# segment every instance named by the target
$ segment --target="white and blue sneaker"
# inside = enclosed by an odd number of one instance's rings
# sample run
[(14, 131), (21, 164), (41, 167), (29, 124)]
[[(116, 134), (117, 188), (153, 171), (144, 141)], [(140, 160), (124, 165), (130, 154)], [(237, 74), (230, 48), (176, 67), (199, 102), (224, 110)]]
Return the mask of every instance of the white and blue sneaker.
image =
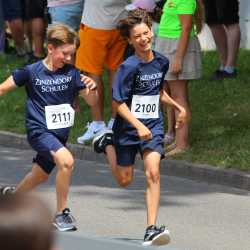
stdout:
[(77, 142), (80, 144), (84, 144), (86, 142), (91, 140), (102, 130), (106, 128), (105, 123), (102, 121), (92, 121), (92, 122), (87, 124), (87, 131), (81, 136), (77, 138)]
[(62, 213), (56, 215), (53, 222), (54, 227), (58, 230), (62, 232), (69, 231), (76, 231), (77, 229), (76, 225), (76, 221), (74, 217), (72, 215), (69, 208), (65, 208), (62, 212)]
[(152, 225), (148, 227), (147, 226), (144, 238), (144, 242), (141, 244), (144, 246), (150, 246), (152, 245), (159, 246), (168, 244), (170, 241), (170, 234), (168, 230), (167, 230), (165, 226), (157, 227), (154, 225)]

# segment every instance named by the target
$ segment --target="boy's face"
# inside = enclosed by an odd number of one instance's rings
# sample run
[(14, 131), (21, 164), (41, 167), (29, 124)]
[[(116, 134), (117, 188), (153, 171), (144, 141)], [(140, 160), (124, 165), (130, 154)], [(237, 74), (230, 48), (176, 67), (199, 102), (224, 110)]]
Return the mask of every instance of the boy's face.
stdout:
[(48, 44), (48, 52), (51, 57), (53, 65), (53, 67), (57, 69), (61, 68), (66, 64), (72, 64), (73, 61), (76, 48), (74, 44), (67, 44), (56, 47), (50, 44)]
[(149, 27), (144, 23), (142, 23), (135, 25), (130, 31), (130, 36), (128, 40), (131, 45), (133, 45), (134, 48), (137, 53), (143, 53), (148, 51), (151, 50), (151, 42), (152, 44), (153, 33)]

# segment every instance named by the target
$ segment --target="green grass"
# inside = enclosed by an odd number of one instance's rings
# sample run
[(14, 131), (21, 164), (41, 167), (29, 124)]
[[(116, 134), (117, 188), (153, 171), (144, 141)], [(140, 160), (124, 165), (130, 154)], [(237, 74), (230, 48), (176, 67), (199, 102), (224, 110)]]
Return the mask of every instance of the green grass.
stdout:
[[(250, 170), (250, 166), (249, 162), (250, 156), (250, 149), (249, 145), (250, 139), (250, 116), (248, 112), (250, 105), (250, 76), (248, 76), (250, 60), (250, 51), (241, 50), (238, 59), (238, 78), (219, 82), (211, 82), (207, 79), (219, 63), (215, 52), (208, 52), (204, 53), (203, 61), (204, 73), (202, 80), (190, 82), (190, 99), (192, 107), (192, 120), (190, 126), (190, 138), (192, 146), (190, 150), (176, 158), (190, 161), (198, 163), (205, 163), (226, 168), (232, 167), (242, 170)], [(0, 99), (0, 110), (1, 114), (0, 125), (0, 130), (5, 130), (20, 133), (25, 133), (24, 122), (24, 106), (26, 97), (23, 89), (19, 89), (8, 94)], [(77, 114), (74, 128), (72, 129), (70, 137), (70, 142), (75, 142), (77, 137), (82, 134), (85, 123), (91, 120), (90, 112), (86, 105), (81, 101), (81, 112)], [(6, 78), (14, 68), (21, 65), (23, 62), (12, 56), (2, 56), (0, 59), (0, 82)], [(105, 115), (107, 121), (110, 115), (110, 111), (107, 93)]]

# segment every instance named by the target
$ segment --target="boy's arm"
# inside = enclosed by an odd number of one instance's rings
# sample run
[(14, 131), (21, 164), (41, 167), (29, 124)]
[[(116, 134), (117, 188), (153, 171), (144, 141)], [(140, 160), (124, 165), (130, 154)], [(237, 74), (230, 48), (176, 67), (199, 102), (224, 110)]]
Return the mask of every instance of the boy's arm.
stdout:
[(171, 98), (165, 91), (166, 90), (162, 89), (160, 95), (160, 101), (164, 103), (173, 107), (179, 111), (179, 113), (178, 117), (176, 121), (176, 126), (174, 127), (179, 128), (180, 126), (180, 125), (187, 122), (189, 117), (188, 116), (185, 109)]
[(135, 127), (138, 133), (139, 138), (142, 140), (147, 140), (152, 139), (152, 134), (150, 130), (133, 115), (130, 111), (126, 103), (120, 103), (116, 101), (113, 101), (115, 105), (115, 108), (120, 115), (125, 119), (134, 127)]
[(86, 88), (83, 89), (79, 91), (79, 95), (84, 98), (84, 99), (89, 106), (94, 106), (98, 104), (98, 94), (96, 89), (96, 85), (95, 80), (94, 82), (91, 78), (82, 75), (81, 78), (81, 82), (82, 80), (85, 84)]
[(12, 76), (8, 77), (1, 85), (0, 83), (0, 96), (1, 96), (13, 89), (15, 89), (17, 87)]

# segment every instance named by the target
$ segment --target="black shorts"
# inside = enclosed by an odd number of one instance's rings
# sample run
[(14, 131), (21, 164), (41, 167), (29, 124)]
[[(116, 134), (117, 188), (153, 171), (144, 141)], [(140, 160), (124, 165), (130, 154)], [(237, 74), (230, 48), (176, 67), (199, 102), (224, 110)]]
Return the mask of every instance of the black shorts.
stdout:
[(62, 140), (58, 138), (53, 134), (48, 132), (43, 133), (31, 136), (30, 137), (28, 133), (28, 141), (31, 146), (37, 153), (37, 154), (33, 159), (33, 163), (37, 163), (42, 169), (45, 172), (49, 175), (52, 171), (56, 165), (53, 158), (51, 154), (51, 150), (55, 152), (61, 148), (65, 147), (66, 141), (67, 140)]
[(47, 5), (47, 1), (43, 0), (23, 0), (25, 3), (24, 18), (25, 20), (29, 20), (35, 18), (44, 18), (45, 14), (45, 9)]
[(154, 152), (158, 152), (161, 156), (161, 159), (165, 158), (164, 157), (164, 149), (163, 136), (161, 135), (155, 135), (152, 140), (146, 141), (142, 141), (138, 144), (132, 145), (114, 145), (115, 147), (117, 160), (117, 164), (120, 166), (126, 167), (132, 165), (134, 165), (137, 152), (138, 153), (140, 153), (142, 157), (145, 150), (149, 150)]
[(10, 21), (18, 19), (23, 19), (24, 15), (24, 4), (23, 0), (6, 0), (2, 1), (3, 12), (5, 21)]
[(239, 23), (239, 1), (237, 0), (204, 0), (205, 11), (206, 23), (209, 25), (220, 24), (229, 25), (237, 23)]

